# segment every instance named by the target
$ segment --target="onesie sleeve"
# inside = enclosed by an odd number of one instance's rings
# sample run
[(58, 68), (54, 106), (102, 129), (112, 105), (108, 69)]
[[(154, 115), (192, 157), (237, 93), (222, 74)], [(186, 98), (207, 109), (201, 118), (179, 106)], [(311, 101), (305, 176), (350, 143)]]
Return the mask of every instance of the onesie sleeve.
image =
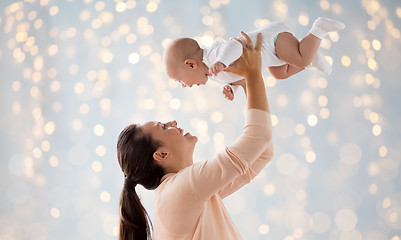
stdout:
[(227, 67), (232, 64), (242, 55), (243, 49), (242, 44), (235, 40), (231, 40), (229, 41), (224, 41), (219, 47), (217, 55), (216, 62), (220, 62), (224, 64)]
[(229, 184), (239, 176), (247, 173), (250, 168), (253, 164), (268, 147), (268, 146), (272, 144), (272, 132), (270, 120), (270, 114), (264, 111), (256, 109), (252, 109), (247, 112), (247, 118), (245, 127), (243, 132), (236, 142), (230, 146), (226, 147), (226, 149), (215, 157), (204, 162), (195, 164), (188, 169), (188, 180), (191, 188), (199, 201), (205, 201)]

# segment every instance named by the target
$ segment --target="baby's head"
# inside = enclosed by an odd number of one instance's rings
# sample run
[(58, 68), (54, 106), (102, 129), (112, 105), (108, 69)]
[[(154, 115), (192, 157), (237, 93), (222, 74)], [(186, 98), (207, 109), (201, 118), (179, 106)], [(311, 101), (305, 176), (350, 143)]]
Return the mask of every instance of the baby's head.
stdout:
[(179, 39), (172, 40), (165, 50), (163, 57), (167, 75), (171, 78), (181, 83), (184, 87), (187, 86), (191, 87), (193, 85), (203, 85), (207, 82), (209, 74), (208, 68), (203, 62), (203, 51), (195, 40), (190, 38), (177, 38)]

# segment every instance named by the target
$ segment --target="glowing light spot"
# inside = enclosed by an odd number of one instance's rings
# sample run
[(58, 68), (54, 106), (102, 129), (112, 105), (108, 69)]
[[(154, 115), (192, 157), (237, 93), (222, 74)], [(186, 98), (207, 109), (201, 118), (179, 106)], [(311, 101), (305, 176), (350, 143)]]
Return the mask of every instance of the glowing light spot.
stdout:
[(301, 135), (303, 135), (305, 133), (306, 129), (304, 125), (302, 124), (298, 124), (295, 126), (295, 130), (296, 134)]
[(58, 52), (58, 46), (54, 44), (52, 46), (51, 44), (48, 48), (48, 54), (51, 56), (53, 56), (57, 54)]
[(149, 2), (146, 6), (146, 10), (151, 13), (155, 12), (157, 10), (158, 6), (156, 2)]
[(74, 90), (76, 94), (82, 94), (84, 92), (85, 88), (83, 83), (79, 82), (80, 83), (76, 83), (74, 87)]
[(104, 127), (100, 124), (96, 124), (93, 130), (93, 131), (96, 136), (102, 136), (104, 133)]
[(206, 121), (200, 120), (196, 125), (197, 131), (198, 131), (200, 135), (201, 134), (207, 133), (208, 127), (208, 125)]
[(17, 42), (25, 42), (27, 40), (28, 36), (27, 32), (19, 32), (17, 33), (15, 38)]
[(385, 157), (387, 155), (388, 151), (387, 147), (385, 146), (381, 146), (379, 149), (379, 153), (380, 157)]
[(144, 105), (145, 109), (152, 110), (150, 109), (154, 109), (155, 105), (155, 101), (151, 98), (149, 98), (144, 101)]
[(81, 120), (79, 119), (74, 119), (72, 122), (72, 126), (73, 130), (78, 131), (79, 131), (83, 128), (83, 124)]
[(307, 13), (303, 12), (303, 14), (302, 12), (298, 18), (298, 21), (300, 25), (305, 26), (307, 26), (309, 23), (309, 17)]
[(308, 163), (312, 163), (316, 161), (316, 154), (312, 151), (310, 151), (306, 153), (305, 158)]
[(390, 215), (387, 216), (387, 220), (388, 222), (393, 223), (397, 222), (398, 218), (398, 216), (397, 212), (391, 212)]
[(54, 122), (53, 121), (49, 121), (51, 122), (46, 123), (44, 127), (44, 130), (46, 134), (51, 135), (54, 133), (56, 126)]
[(96, 151), (97, 156), (101, 157), (105, 155), (106, 154), (106, 150), (105, 146), (102, 145), (98, 145), (96, 148), (95, 153)]
[(101, 191), (100, 198), (102, 202), (109, 202), (111, 198), (111, 197), (109, 193), (105, 191), (103, 191), (102, 193)]
[(210, 26), (214, 24), (214, 20), (213, 17), (206, 15), (208, 16), (204, 16), (202, 19), (202, 23), (207, 26)]
[(273, 4), (273, 6), (275, 10), (278, 14), (283, 15), (287, 14), (288, 10), (288, 8), (286, 4), (284, 2), (274, 1)]
[(326, 106), (328, 103), (328, 98), (326, 96), (322, 95), (318, 97), (318, 104), (322, 107)]
[(113, 54), (110, 49), (100, 49), (98, 55), (100, 60), (101, 58), (102, 62), (106, 63), (107, 64), (111, 62), (112, 62), (113, 58), (114, 58)]
[(49, 165), (53, 167), (57, 167), (59, 163), (59, 161), (57, 157), (55, 156), (51, 156), (49, 159)]
[(266, 184), (264, 188), (264, 192), (267, 196), (271, 196), (275, 194), (276, 189), (275, 185), (270, 183), (271, 184)]
[(288, 105), (289, 99), (288, 101), (288, 96), (284, 94), (280, 94), (277, 98), (276, 100), (277, 104), (280, 108), (284, 108)]
[(38, 148), (37, 147), (33, 149), (32, 152), (32, 156), (37, 159), (39, 159), (42, 155), (42, 151)]
[(62, 104), (59, 102), (55, 102), (52, 107), (54, 112), (58, 113), (59, 112), (62, 110)]
[(389, 198), (385, 198), (382, 203), (382, 207), (385, 209), (389, 208), (391, 205), (391, 199)]
[(13, 91), (18, 92), (19, 91), (21, 87), (21, 83), (18, 81), (14, 81), (12, 85), (12, 87)]
[(212, 122), (217, 123), (222, 122), (223, 118), (223, 114), (220, 112), (213, 112), (210, 117), (210, 118)]
[(181, 106), (181, 101), (179, 99), (175, 98), (173, 98), (170, 102), (169, 104), (171, 109), (176, 110), (180, 108)]
[(326, 0), (321, 0), (319, 4), (321, 8), (321, 9), (326, 11), (329, 10), (330, 6), (330, 2)]
[(374, 136), (378, 136), (381, 135), (382, 129), (380, 125), (376, 124), (375, 124), (372, 129), (372, 132)]
[(272, 126), (276, 126), (278, 123), (278, 117), (276, 115), (272, 114), (271, 115)]
[(96, 172), (100, 172), (102, 169), (102, 163), (98, 161), (94, 161), (92, 164), (92, 170)]
[(131, 64), (135, 64), (139, 62), (140, 58), (140, 55), (137, 53), (131, 53), (128, 58), (128, 60)]
[(378, 70), (378, 66), (376, 61), (374, 59), (370, 58), (369, 57), (367, 64), (368, 62), (368, 66), (371, 70), (376, 71)]
[(53, 207), (52, 209), (51, 207), (50, 214), (53, 218), (59, 218), (60, 216), (60, 212), (58, 208)]
[(95, 10), (98, 11), (102, 11), (105, 7), (105, 3), (102, 1), (97, 1), (95, 5)]
[(81, 114), (84, 115), (85, 115), (89, 112), (89, 108), (90, 109), (88, 104), (81, 104), (79, 109)]
[(59, 11), (59, 10), (58, 6), (52, 6), (49, 11), (50, 15), (53, 16), (57, 15)]
[(91, 14), (89, 10), (83, 10), (82, 12), (81, 10), (80, 17), (81, 22), (83, 22), (87, 21), (90, 17)]
[(396, 11), (397, 16), (400, 18), (401, 18), (401, 8), (397, 8)]
[(224, 135), (222, 133), (218, 132), (214, 134), (213, 139), (215, 143), (224, 143)]
[(45, 140), (45, 142), (44, 140), (41, 144), (41, 148), (44, 152), (48, 152), (50, 149), (50, 143), (49, 142)]
[(92, 28), (95, 29), (99, 29), (102, 25), (102, 20), (97, 18), (98, 19), (93, 19), (91, 23)]
[(351, 65), (351, 59), (347, 56), (343, 56), (341, 59), (341, 61), (343, 65), (343, 66), (348, 67)]
[(124, 2), (119, 2), (117, 3), (115, 8), (117, 12), (124, 12), (127, 8), (127, 4)]
[(371, 184), (369, 187), (368, 192), (373, 195), (374, 194), (376, 194), (378, 189), (377, 184)]
[(309, 125), (309, 126), (313, 126), (317, 125), (318, 121), (318, 119), (316, 115), (312, 114), (308, 116), (307, 121)]
[(372, 46), (374, 50), (379, 51), (381, 48), (381, 42), (378, 40), (373, 40), (372, 42)]
[(277, 81), (274, 77), (270, 76), (266, 76), (268, 77), (265, 77), (265, 82), (267, 86), (271, 88), (275, 86), (277, 82)]
[(321, 118), (324, 119), (328, 119), (330, 115), (330, 110), (327, 108), (322, 108), (319, 112)]
[(263, 224), (259, 227), (258, 232), (259, 230), (259, 234), (264, 235), (268, 234), (270, 230), (270, 227), (268, 226), (269, 225)]
[(137, 38), (135, 34), (131, 33), (127, 35), (126, 38), (126, 42), (130, 44), (131, 44), (135, 43)]
[(105, 110), (109, 109), (111, 107), (111, 103), (110, 99), (106, 98), (102, 98), (104, 99), (101, 99), (100, 103), (100, 107)]
[(322, 89), (325, 89), (327, 87), (328, 83), (327, 79), (323, 78), (319, 78), (317, 84), (318, 87)]
[(200, 41), (200, 42), (202, 45), (207, 47), (211, 46), (214, 41), (213, 37), (208, 35), (203, 35)]
[(335, 220), (336, 226), (342, 231), (349, 231), (354, 229), (358, 221), (357, 215), (351, 210), (349, 209), (342, 209), (336, 213)]

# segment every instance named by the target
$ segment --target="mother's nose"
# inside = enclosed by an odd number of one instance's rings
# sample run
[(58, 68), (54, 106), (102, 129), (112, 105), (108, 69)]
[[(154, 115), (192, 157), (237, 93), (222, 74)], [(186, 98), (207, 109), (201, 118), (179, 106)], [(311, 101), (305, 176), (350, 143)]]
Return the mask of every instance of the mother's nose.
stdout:
[(169, 125), (173, 127), (176, 127), (177, 125), (177, 121), (174, 120), (174, 121), (169, 122)]

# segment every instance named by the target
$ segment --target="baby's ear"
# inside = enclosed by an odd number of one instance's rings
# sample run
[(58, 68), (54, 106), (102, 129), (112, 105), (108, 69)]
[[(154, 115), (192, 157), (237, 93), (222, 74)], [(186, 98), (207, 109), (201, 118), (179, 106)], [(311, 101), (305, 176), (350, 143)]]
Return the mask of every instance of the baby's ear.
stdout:
[(188, 67), (194, 70), (196, 70), (198, 66), (197, 62), (195, 60), (191, 59), (186, 59), (184, 62), (186, 67)]

